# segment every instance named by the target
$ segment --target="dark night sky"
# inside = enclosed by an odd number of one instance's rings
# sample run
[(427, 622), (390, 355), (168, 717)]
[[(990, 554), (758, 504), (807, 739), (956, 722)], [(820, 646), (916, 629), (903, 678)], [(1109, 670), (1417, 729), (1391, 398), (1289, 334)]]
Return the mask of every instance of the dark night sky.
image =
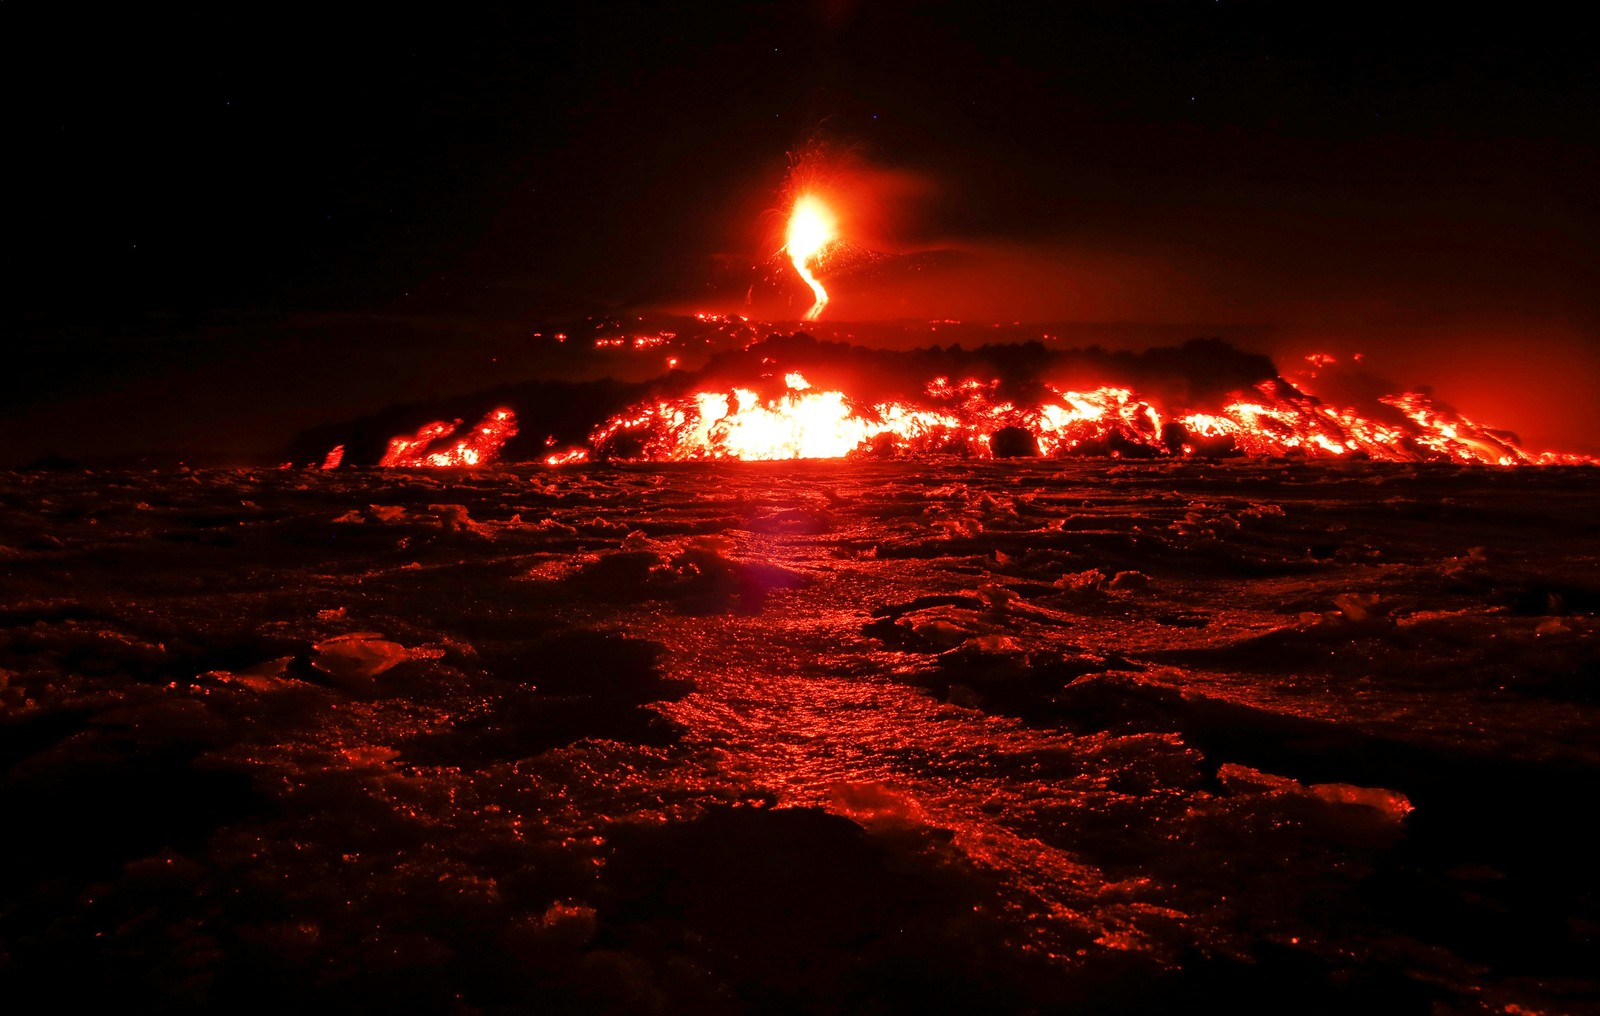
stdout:
[(1443, 396), (1568, 449), (1600, 450), (1600, 416), (1588, 394), (1600, 378), (1599, 78), (1587, 34), (1553, 6), (1427, 7), (1235, 2), (980, 4), (856, 3), (376, 7), (233, 4), (201, 9), (4, 2), (0, 7), (6, 198), (0, 241), (5, 329), (16, 353), (4, 413), (18, 456), (164, 450), (262, 454), (298, 428), (450, 387), (450, 380), (378, 346), (379, 320), (406, 336), (438, 336), (473, 357), (551, 314), (693, 298), (714, 256), (761, 257), (762, 212), (778, 201), (789, 154), (821, 132), (922, 186), (921, 198), (891, 225), (901, 246), (952, 246), (1042, 265), (1043, 297), (972, 283), (998, 301), (994, 316), (1271, 325), (1285, 353), (1313, 344), (1367, 350), (1404, 383), (1433, 382)]

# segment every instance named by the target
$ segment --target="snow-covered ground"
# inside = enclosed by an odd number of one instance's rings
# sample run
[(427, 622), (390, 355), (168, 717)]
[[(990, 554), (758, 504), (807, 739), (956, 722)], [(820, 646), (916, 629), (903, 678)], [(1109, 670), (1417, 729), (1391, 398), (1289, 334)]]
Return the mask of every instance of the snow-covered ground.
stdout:
[(279, 1009), (287, 1005), (463, 1012), (1158, 1011), (1209, 1003), (1250, 1011), (1569, 1011), (1595, 1005), (1600, 987), (1600, 884), (1586, 831), (1600, 773), (1600, 471), (1361, 464), (1033, 462), (815, 462), (422, 473), (279, 471), (0, 474), (0, 797), (9, 862), (0, 876), (0, 985), (135, 1007)]

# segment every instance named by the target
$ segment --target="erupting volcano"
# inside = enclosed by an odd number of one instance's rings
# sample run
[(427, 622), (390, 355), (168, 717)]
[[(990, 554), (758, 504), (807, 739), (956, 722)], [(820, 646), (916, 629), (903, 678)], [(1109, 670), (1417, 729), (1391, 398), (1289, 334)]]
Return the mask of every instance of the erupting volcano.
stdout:
[(1531, 1016), (1600, 1011), (1600, 870), (1588, 821), (1600, 784), (1600, 371), (1593, 33), (1517, 7), (1263, 3), (820, 4), (441, 4), (422, 18), (322, 3), (312, 19), (219, 3), (198, 34), (173, 5), (8, 4), (8, 60), (45, 53), (5, 94), (14, 185), (0, 244), (7, 280), (7, 448), (21, 466), (0, 472), (0, 997), (16, 1012), (664, 1016), (1255, 1016)]
[[(821, 342), (784, 324), (704, 311), (658, 319), (654, 328), (641, 327), (644, 315), (590, 322), (594, 338), (567, 346), (567, 330), (550, 331), (565, 355), (635, 354), (659, 357), (669, 372), (637, 387), (640, 397), (619, 411), (601, 415), (581, 404), (559, 417), (531, 404), (473, 408), (487, 415), (465, 438), (453, 438), (462, 420), (436, 419), (391, 437), (375, 464), (395, 468), (483, 466), (502, 457), (563, 467), (597, 460), (647, 462), (864, 458), (1219, 458), (1255, 456), (1508, 466), (1597, 464), (1597, 456), (1525, 448), (1515, 433), (1471, 419), (1425, 391), (1392, 386), (1329, 354), (1313, 354), (1294, 370), (1206, 339), (1136, 355), (1062, 349), (1043, 327), (1030, 342), (993, 343), (994, 323), (927, 321), (927, 334), (953, 344), (889, 351), (851, 343)], [(831, 298), (819, 275), (825, 263), (915, 274), (930, 263), (913, 253), (885, 254), (844, 235), (871, 202), (870, 173), (816, 148), (797, 158), (785, 184), (789, 205), (780, 249), (753, 270), (770, 282), (779, 263), (799, 277), (813, 298), (802, 319), (851, 338), (871, 325), (819, 321)], [(374, 463), (341, 433), (337, 456), (328, 446), (315, 450), (327, 468)], [(548, 439), (535, 450), (515, 442), (518, 413), (538, 412)]]

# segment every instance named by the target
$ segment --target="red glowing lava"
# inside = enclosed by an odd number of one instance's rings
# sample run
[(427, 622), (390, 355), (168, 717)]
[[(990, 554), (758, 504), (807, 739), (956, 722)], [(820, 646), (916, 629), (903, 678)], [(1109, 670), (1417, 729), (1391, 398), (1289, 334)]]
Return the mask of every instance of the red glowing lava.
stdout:
[(804, 315), (804, 320), (816, 320), (829, 302), (828, 294), (813, 272), (810, 264), (827, 246), (838, 238), (837, 220), (823, 201), (813, 194), (801, 194), (795, 202), (787, 225), (785, 249), (798, 273), (811, 289), (816, 300)]
[(379, 466), (389, 468), (412, 468), (486, 465), (494, 461), (503, 447), (517, 432), (515, 413), (507, 408), (499, 408), (490, 412), (467, 434), (442, 447), (434, 447), (454, 434), (462, 422), (458, 419), (450, 422), (435, 421), (424, 426), (412, 435), (402, 435), (392, 438)]
[(587, 449), (579, 448), (572, 448), (564, 451), (547, 455), (543, 461), (545, 465), (552, 467), (581, 464), (588, 461), (589, 453)]
[(815, 391), (800, 372), (786, 374), (787, 392), (773, 399), (763, 399), (752, 389), (735, 388), (730, 392), (702, 392), (669, 402), (640, 407), (603, 425), (590, 439), (595, 448), (611, 447), (624, 434), (645, 439), (639, 458), (670, 461), (713, 459), (761, 460), (845, 457), (885, 436), (901, 445), (940, 443), (963, 425), (957, 416), (885, 404), (861, 413), (841, 391)]
[[(1179, 403), (1117, 384), (1081, 388), (1045, 382), (1032, 388), (1045, 394), (1027, 401), (1005, 397), (1000, 379), (934, 377), (912, 398), (860, 397), (838, 387), (817, 388), (800, 370), (786, 370), (765, 358), (762, 377), (747, 383), (666, 396), (634, 405), (591, 430), (587, 447), (550, 448), (540, 461), (551, 467), (578, 465), (594, 460), (637, 461), (773, 460), (953, 456), (972, 458), (1101, 456), (1143, 458), (1263, 456), (1491, 465), (1600, 465), (1600, 457), (1524, 450), (1514, 435), (1476, 422), (1416, 391), (1384, 395), (1360, 409), (1317, 398), (1313, 378), (1274, 377), (1206, 404)], [(493, 462), (518, 429), (513, 411), (497, 408), (463, 436), (455, 437), (460, 421), (436, 421), (391, 439), (379, 466), (390, 468), (481, 466)], [(329, 451), (322, 468), (337, 468), (345, 455), (343, 445)], [(1319, 354), (1312, 361), (1319, 368), (1335, 363), (1334, 358)]]
[(798, 372), (790, 371), (783, 392), (763, 397), (753, 386), (700, 392), (638, 405), (606, 422), (591, 434), (591, 447), (610, 458), (661, 461), (798, 459), (952, 454), (970, 457), (1102, 455), (1144, 457), (1251, 455), (1414, 462), (1436, 461), (1507, 466), (1529, 464), (1600, 464), (1596, 457), (1524, 451), (1510, 434), (1479, 425), (1415, 392), (1384, 396), (1372, 416), (1325, 403), (1301, 387), (1276, 378), (1210, 406), (1164, 405), (1154, 397), (1113, 385), (1079, 391), (1047, 384), (1048, 397), (1028, 406), (998, 396), (998, 380), (934, 378), (918, 400), (864, 402), (840, 390), (817, 390)]

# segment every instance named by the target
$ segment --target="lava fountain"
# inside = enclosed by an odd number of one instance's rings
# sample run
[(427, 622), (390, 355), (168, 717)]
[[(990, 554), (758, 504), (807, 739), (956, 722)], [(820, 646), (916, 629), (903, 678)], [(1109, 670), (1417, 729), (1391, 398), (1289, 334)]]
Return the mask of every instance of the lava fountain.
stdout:
[(836, 217), (816, 195), (803, 194), (795, 201), (787, 226), (785, 249), (798, 273), (814, 293), (815, 300), (804, 316), (804, 320), (816, 320), (829, 302), (828, 294), (809, 266), (810, 262), (838, 237)]

